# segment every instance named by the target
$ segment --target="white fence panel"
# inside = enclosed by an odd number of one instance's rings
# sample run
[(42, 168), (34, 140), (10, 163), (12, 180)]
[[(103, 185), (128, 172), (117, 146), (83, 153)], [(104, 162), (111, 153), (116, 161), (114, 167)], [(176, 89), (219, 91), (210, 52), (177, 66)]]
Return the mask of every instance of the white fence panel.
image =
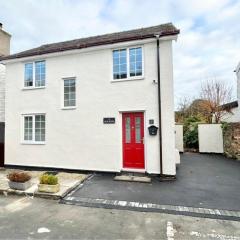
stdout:
[(221, 124), (199, 124), (198, 127), (199, 148), (199, 152), (204, 153), (222, 153), (224, 152), (223, 147), (223, 136), (222, 131)]
[(184, 151), (183, 136), (183, 125), (179, 124), (176, 124), (175, 127), (175, 147), (179, 152), (183, 152)]

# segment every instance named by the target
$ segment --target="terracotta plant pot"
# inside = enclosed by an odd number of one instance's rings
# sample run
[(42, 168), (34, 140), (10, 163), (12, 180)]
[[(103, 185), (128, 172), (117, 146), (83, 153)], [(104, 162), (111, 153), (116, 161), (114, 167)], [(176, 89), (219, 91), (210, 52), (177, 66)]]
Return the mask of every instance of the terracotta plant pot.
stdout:
[(53, 193), (57, 193), (60, 189), (60, 184), (53, 185), (43, 184), (38, 184), (38, 191), (41, 192)]
[(30, 180), (26, 182), (18, 182), (8, 181), (8, 184), (11, 189), (19, 190), (24, 191), (30, 187), (32, 186), (30, 185), (32, 185)]

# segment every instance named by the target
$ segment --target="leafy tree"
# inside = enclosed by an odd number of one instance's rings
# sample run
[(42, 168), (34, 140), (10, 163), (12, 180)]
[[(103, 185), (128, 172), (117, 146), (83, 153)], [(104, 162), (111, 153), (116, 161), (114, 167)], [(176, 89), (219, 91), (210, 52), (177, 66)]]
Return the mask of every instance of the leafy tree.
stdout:
[(220, 81), (214, 80), (210, 80), (212, 81), (207, 81), (202, 85), (200, 95), (203, 100), (204, 98), (204, 102), (202, 102), (202, 107), (206, 110), (205, 114), (207, 118), (208, 118), (210, 123), (214, 122), (216, 123), (220, 123), (224, 115), (228, 114), (229, 110), (223, 108), (222, 105), (231, 101), (232, 99), (232, 89), (229, 87), (224, 83)]

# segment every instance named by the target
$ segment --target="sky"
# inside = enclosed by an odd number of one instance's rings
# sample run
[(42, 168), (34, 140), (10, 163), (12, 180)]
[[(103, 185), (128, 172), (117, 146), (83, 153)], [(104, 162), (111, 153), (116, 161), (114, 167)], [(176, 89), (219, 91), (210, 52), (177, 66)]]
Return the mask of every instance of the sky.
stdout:
[(81, 0), (0, 0), (0, 20), (3, 24), (3, 29), (12, 34), (11, 47), (11, 54), (39, 46), (43, 44), (68, 40), (89, 36), (151, 26), (171, 22), (181, 31), (177, 41), (173, 43), (174, 86), (175, 104), (176, 109), (180, 101), (185, 97), (189, 98), (198, 97), (201, 86), (206, 80), (215, 79), (223, 81), (233, 89), (233, 99), (236, 99), (236, 77), (234, 70), (240, 60), (240, 0), (203, 0), (201, 1), (191, 0)]

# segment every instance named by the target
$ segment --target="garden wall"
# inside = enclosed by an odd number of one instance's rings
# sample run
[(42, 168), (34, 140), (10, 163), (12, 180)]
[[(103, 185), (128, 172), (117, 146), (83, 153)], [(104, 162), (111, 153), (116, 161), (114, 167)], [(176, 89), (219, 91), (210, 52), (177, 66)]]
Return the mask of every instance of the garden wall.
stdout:
[(240, 122), (236, 123), (228, 123), (226, 127), (224, 127), (223, 135), (224, 145), (224, 152), (228, 157), (235, 158), (239, 160), (240, 160)]

